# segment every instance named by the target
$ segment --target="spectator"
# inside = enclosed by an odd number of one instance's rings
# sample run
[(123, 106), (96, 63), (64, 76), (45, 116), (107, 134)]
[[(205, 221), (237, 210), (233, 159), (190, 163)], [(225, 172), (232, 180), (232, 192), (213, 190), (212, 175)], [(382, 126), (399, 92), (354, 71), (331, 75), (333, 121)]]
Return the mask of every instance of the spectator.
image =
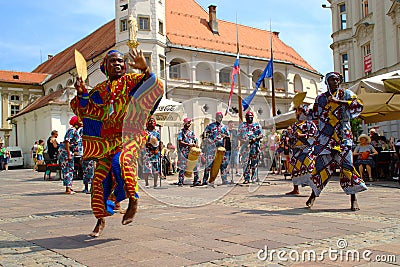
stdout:
[(178, 156), (175, 146), (171, 145), (169, 151), (168, 149), (167, 155), (170, 165), (169, 167), (170, 173), (174, 174), (176, 171)]
[(395, 172), (395, 176), (397, 176), (398, 181), (400, 184), (400, 138), (399, 140), (398, 138), (397, 143), (395, 143), (395, 152), (396, 150), (397, 160), (395, 170), (396, 170)]
[(238, 130), (233, 128), (234, 127), (234, 123), (231, 119), (228, 123), (228, 129), (230, 133), (231, 151), (230, 159), (229, 164), (227, 168), (229, 171), (232, 167), (233, 168), (235, 169), (235, 173), (238, 177), (239, 175), (238, 169), (239, 161), (239, 145)]
[(385, 136), (381, 135), (379, 135), (376, 141), (370, 143), (374, 143), (376, 147), (377, 152), (378, 150), (378, 154), (376, 158), (376, 170), (377, 178), (385, 178), (389, 177), (389, 167), (391, 162), (391, 158), (390, 153), (386, 152), (389, 150), (389, 145)]
[(56, 160), (57, 153), (58, 149), (58, 141), (57, 143), (58, 132), (57, 130), (53, 130), (51, 133), (51, 136), (48, 138), (47, 143), (47, 152), (51, 160)]
[(31, 149), (31, 157), (33, 161), (34, 165), (33, 170), (36, 171), (37, 169), (37, 164), (36, 166), (37, 158), (37, 151), (38, 141), (35, 141), (34, 144)]
[(36, 165), (42, 165), (44, 163), (44, 159), (43, 155), (44, 151), (44, 140), (39, 140), (37, 148), (37, 160)]
[(277, 167), (278, 162), (275, 154), (279, 144), (280, 140), (279, 136), (276, 132), (275, 128), (273, 128), (270, 135), (268, 135), (268, 149), (271, 162), (271, 168), (272, 174), (275, 174), (275, 171)]
[(374, 161), (372, 157), (373, 156), (378, 155), (378, 153), (374, 147), (370, 144), (370, 137), (365, 134), (363, 134), (359, 136), (358, 140), (359, 144), (358, 144), (353, 152), (353, 155), (358, 157), (355, 163), (355, 164), (359, 171), (359, 173), (362, 177), (363, 179), (364, 167), (365, 167), (367, 171), (368, 175), (369, 181), (373, 181), (372, 173), (372, 169), (374, 166)]
[[(1, 170), (4, 171), (4, 170), (8, 170), (8, 165), (9, 151), (5, 148), (7, 147), (3, 147), (3, 143), (4, 142), (0, 141), (0, 156)], [(8, 158), (7, 156), (8, 153)]]

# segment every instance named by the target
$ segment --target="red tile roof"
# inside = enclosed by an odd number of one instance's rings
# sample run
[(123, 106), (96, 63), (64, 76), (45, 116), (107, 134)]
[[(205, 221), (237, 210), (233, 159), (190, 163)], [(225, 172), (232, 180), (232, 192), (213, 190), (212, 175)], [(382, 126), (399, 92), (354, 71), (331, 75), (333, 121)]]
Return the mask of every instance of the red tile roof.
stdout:
[(46, 106), (51, 104), (62, 105), (69, 105), (69, 103), (64, 101), (61, 101), (60, 98), (64, 93), (66, 89), (65, 87), (64, 89), (60, 90), (58, 90), (47, 95), (40, 97), (20, 111), (16, 114), (8, 118), (9, 120), (18, 117), (22, 115), (38, 109)]
[(40, 85), (51, 75), (44, 73), (38, 73), (22, 72), (10, 71), (0, 70), (0, 82), (4, 82), (18, 84), (23, 84)]
[[(234, 23), (217, 19), (219, 35), (212, 33), (208, 25), (209, 15), (195, 0), (166, 0), (166, 30), (168, 39), (172, 45), (210, 50), (236, 54), (236, 24)], [(250, 56), (270, 59), (270, 32), (265, 30), (258, 29), (242, 25), (238, 25), (238, 32), (240, 47), (240, 54)], [(278, 60), (295, 64), (308, 70), (315, 72), (317, 71), (312, 67), (291, 47), (282, 42), (276, 34), (273, 34), (273, 52), (274, 60)], [(217, 18), (218, 16), (218, 7), (217, 9)]]
[(108, 50), (115, 45), (115, 20), (112, 20), (95, 31), (83, 39), (69, 47), (63, 51), (59, 53), (52, 58), (43, 63), (33, 70), (33, 72), (39, 73), (49, 73), (53, 74), (52, 78), (54, 78), (74, 68), (75, 68), (74, 50), (76, 49), (81, 52), (85, 59), (88, 60), (96, 57)]
[[(231, 53), (236, 54), (236, 23), (218, 20), (219, 35), (213, 34), (208, 25), (208, 12), (203, 9), (195, 0), (166, 0), (166, 24), (167, 36), (171, 44), (182, 47), (187, 47), (204, 49), (219, 52)], [(112, 20), (88, 36), (43, 63), (33, 70), (34, 73), (52, 73), (52, 79), (74, 68), (75, 67), (74, 54), (75, 49), (79, 50), (83, 55), (86, 60), (90, 60), (115, 46), (115, 20)], [(242, 25), (238, 25), (240, 48), (241, 55), (270, 59), (270, 32)], [(316, 72), (294, 49), (281, 41), (277, 35), (273, 35), (273, 46), (274, 60), (279, 60), (297, 65), (311, 71)]]

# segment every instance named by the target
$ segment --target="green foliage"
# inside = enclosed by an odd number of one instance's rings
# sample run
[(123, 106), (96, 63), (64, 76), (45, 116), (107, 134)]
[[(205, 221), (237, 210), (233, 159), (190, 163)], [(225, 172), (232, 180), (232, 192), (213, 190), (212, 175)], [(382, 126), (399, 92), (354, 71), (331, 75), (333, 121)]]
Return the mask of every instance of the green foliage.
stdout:
[(358, 118), (355, 118), (350, 120), (352, 133), (353, 133), (353, 137), (356, 141), (358, 137), (362, 132), (362, 127), (361, 122), (362, 124), (362, 119)]

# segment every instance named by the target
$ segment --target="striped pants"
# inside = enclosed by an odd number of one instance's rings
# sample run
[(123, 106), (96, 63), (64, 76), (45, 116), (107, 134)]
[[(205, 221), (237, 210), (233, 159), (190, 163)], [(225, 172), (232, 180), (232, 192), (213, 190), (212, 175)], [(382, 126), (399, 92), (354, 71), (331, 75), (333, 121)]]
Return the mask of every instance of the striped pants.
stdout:
[(127, 198), (139, 198), (138, 191), (137, 159), (138, 157), (139, 145), (136, 141), (132, 141), (127, 145), (125, 145), (121, 151), (117, 152), (112, 156), (105, 158), (99, 160), (92, 183), (92, 189), (91, 204), (94, 215), (98, 219), (113, 215), (114, 213), (115, 202), (120, 202)]

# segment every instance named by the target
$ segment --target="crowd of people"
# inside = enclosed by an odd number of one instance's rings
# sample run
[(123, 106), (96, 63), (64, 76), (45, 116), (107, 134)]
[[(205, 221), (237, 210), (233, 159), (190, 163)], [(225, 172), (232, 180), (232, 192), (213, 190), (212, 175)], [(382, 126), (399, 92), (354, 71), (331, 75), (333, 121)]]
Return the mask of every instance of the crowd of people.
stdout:
[[(133, 63), (125, 61), (123, 54), (115, 50), (109, 51), (103, 60), (100, 68), (108, 80), (96, 85), (89, 93), (83, 80), (79, 77), (75, 84), (77, 95), (71, 102), (71, 108), (76, 115), (69, 120), (71, 126), (67, 131), (62, 142), (57, 142), (58, 132), (54, 129), (47, 141), (47, 153), (50, 159), (59, 162), (66, 194), (75, 194), (72, 188), (77, 160), (81, 168), (85, 193), (91, 193), (91, 206), (97, 222), (91, 236), (98, 237), (105, 227), (105, 218), (114, 214), (120, 207), (119, 203), (125, 199), (130, 199), (122, 220), (123, 225), (131, 223), (138, 209), (138, 180), (143, 179), (146, 187), (150, 187), (149, 178), (153, 178), (153, 188), (157, 187), (158, 180), (177, 172), (177, 186), (181, 188), (189, 177), (193, 187), (205, 185), (213, 186), (219, 172), (222, 185), (230, 183), (228, 174), (238, 174), (241, 167), (243, 185), (256, 181), (260, 163), (270, 167), (271, 174), (284, 172), (291, 175), (294, 189), (286, 194), (299, 195), (299, 185), (308, 185), (311, 189), (311, 194), (305, 205), (310, 209), (336, 170), (340, 168), (340, 185), (345, 193), (350, 196), (351, 210), (359, 210), (356, 194), (367, 189), (362, 177), (365, 168), (369, 178), (373, 177), (372, 170), (377, 162), (373, 159), (387, 148), (399, 152), (400, 144), (397, 148), (392, 139), (388, 144), (374, 132), (370, 136), (362, 135), (358, 138), (359, 144), (355, 146), (349, 120), (358, 116), (363, 108), (361, 101), (351, 91), (339, 88), (342, 78), (340, 74), (333, 72), (326, 75), (325, 80), (328, 90), (318, 95), (312, 108), (304, 103), (295, 107), (297, 121), (280, 135), (274, 129), (265, 137), (261, 125), (254, 121), (253, 111), (247, 111), (243, 122), (236, 127), (233, 121), (223, 124), (223, 112), (216, 112), (214, 121), (206, 126), (199, 139), (191, 128), (192, 118), (185, 118), (175, 140), (164, 147), (155, 119), (151, 116), (162, 97), (163, 88), (157, 77), (151, 73), (142, 52), (134, 49), (129, 52)], [(32, 148), (32, 156), (37, 166), (44, 163), (44, 140), (38, 140)], [(127, 64), (141, 72), (126, 74)], [(399, 168), (398, 162), (394, 167), (397, 176)], [(3, 152), (0, 144), (0, 157)], [(353, 156), (357, 158), (353, 165)], [(203, 177), (199, 176), (203, 169)]]

